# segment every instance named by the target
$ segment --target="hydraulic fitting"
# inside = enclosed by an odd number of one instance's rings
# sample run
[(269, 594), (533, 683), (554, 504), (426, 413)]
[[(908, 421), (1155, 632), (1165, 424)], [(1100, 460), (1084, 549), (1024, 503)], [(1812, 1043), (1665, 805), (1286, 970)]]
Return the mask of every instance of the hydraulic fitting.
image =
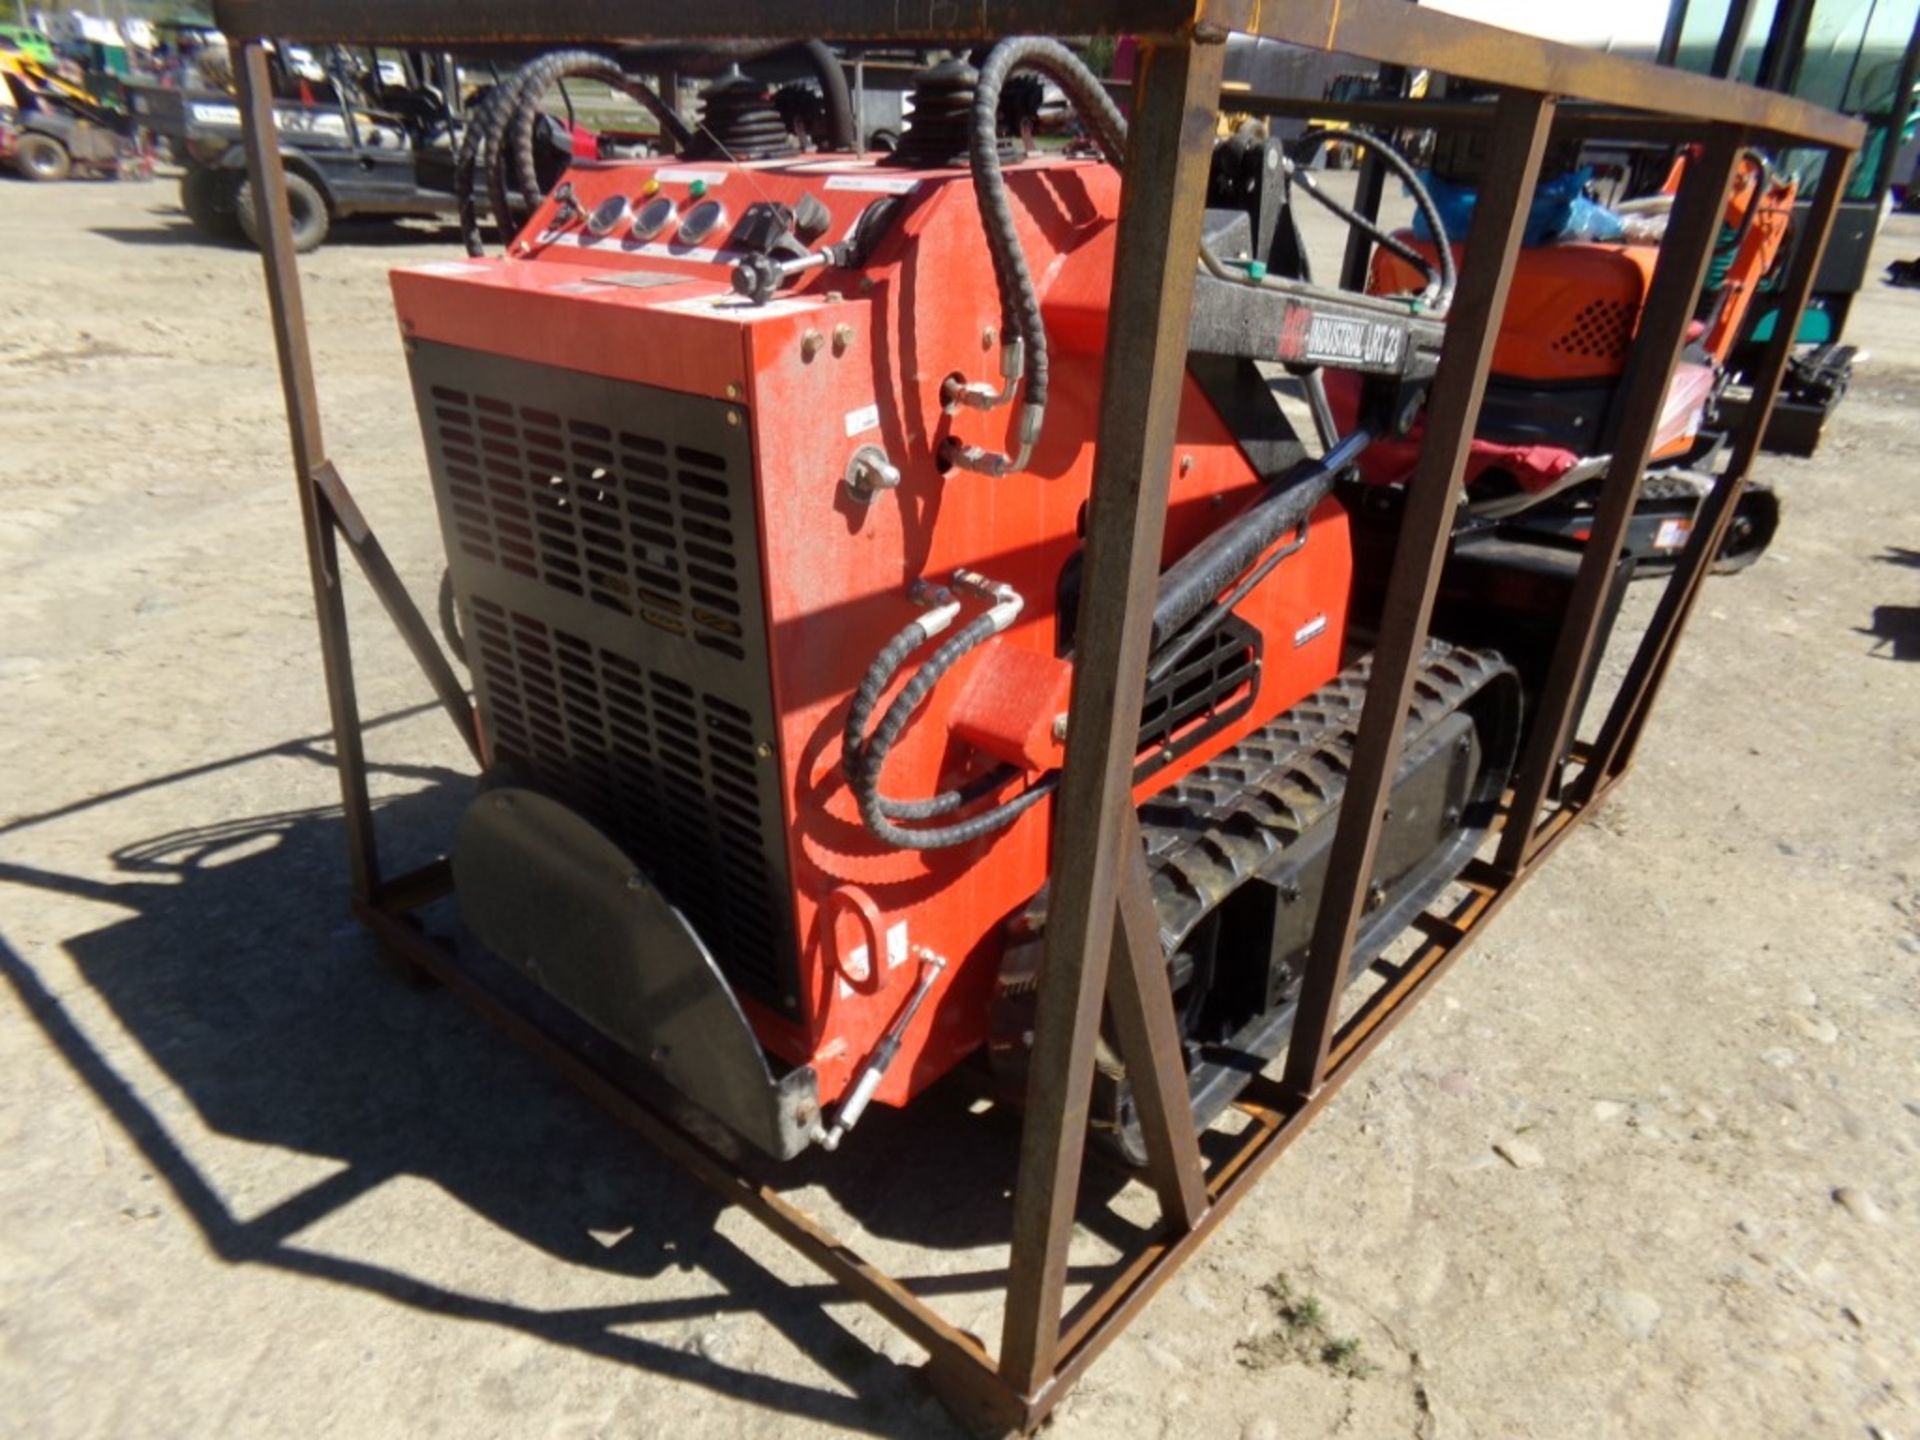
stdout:
[(883, 492), (896, 489), (901, 481), (901, 473), (881, 447), (869, 444), (860, 446), (850, 458), (843, 480), (853, 498), (864, 504), (872, 504)]
[(963, 569), (955, 571), (953, 579), (956, 588), (993, 602), (987, 616), (992, 621), (994, 634), (1004, 633), (1019, 615), (1024, 605), (1023, 596), (1009, 584), (994, 581), (974, 571)]
[(899, 1050), (906, 1032), (946, 964), (945, 958), (923, 945), (915, 945), (912, 951), (922, 964), (915, 987), (876, 1047), (864, 1062), (845, 1098), (837, 1109), (832, 1124), (815, 1130), (814, 1138), (826, 1150), (833, 1151), (864, 1113)]
[(1011, 402), (1018, 390), (1019, 382), (1025, 371), (1025, 342), (1016, 337), (1004, 344), (1000, 352), (1002, 384), (997, 388), (985, 383), (965, 383), (956, 377), (949, 380), (943, 388), (942, 398), (943, 408), (947, 413), (953, 413), (963, 406), (984, 410), (989, 410)]

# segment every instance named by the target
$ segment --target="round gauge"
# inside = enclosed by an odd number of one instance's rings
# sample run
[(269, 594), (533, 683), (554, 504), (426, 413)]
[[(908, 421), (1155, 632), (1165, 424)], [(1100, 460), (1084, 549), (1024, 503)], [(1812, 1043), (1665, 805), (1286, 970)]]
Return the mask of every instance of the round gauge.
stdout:
[(631, 205), (626, 196), (617, 194), (608, 197), (599, 203), (590, 214), (586, 223), (587, 232), (595, 237), (603, 237), (613, 232), (631, 213)]
[(649, 201), (638, 210), (631, 228), (631, 237), (637, 241), (651, 240), (671, 224), (677, 212), (677, 208), (673, 199), (663, 194)]
[(695, 206), (681, 222), (676, 238), (679, 243), (690, 246), (698, 246), (724, 224), (727, 218), (726, 210), (720, 200), (708, 199)]

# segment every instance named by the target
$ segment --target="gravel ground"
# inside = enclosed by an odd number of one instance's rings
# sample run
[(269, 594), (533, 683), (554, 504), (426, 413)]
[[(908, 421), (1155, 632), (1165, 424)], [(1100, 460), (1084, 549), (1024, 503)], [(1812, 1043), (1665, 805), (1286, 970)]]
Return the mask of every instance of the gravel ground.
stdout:
[[(197, 241), (162, 185), (0, 183), (0, 361), (8, 412), (0, 472), (0, 1014), (0, 1435), (918, 1436), (956, 1433), (914, 1380), (915, 1352), (445, 998), (390, 981), (343, 913), (343, 877), (314, 640), (257, 260)], [(1768, 460), (1788, 513), (1775, 549), (1745, 576), (1713, 579), (1633, 779), (1518, 900), (1062, 1407), (1059, 1436), (1920, 1436), (1920, 1025), (1913, 979), (1920, 911), (1913, 707), (1920, 685), (1920, 535), (1909, 490), (1920, 387), (1920, 297), (1869, 282), (1851, 338), (1875, 351), (1815, 461)], [(992, 1282), (1005, 1257), (1007, 1131), (951, 1094), (906, 1117), (876, 1114), (835, 1161), (796, 1166), (792, 1189), (826, 1216), (863, 1215), (859, 1244), (917, 1277), (957, 1322), (993, 1334)], [(385, 227), (347, 234), (303, 266), (335, 456), (408, 579), (429, 595), (438, 547), (383, 272), (453, 251), (449, 232)], [(389, 858), (429, 854), (462, 801), (459, 754), (372, 603), (355, 601)], [(1880, 259), (1920, 253), (1920, 221), (1895, 218)]]

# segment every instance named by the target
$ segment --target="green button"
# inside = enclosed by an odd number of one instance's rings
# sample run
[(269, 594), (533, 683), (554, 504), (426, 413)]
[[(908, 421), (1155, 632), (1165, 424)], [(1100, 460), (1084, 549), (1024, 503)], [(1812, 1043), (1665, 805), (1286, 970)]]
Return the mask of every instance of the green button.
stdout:
[(697, 200), (703, 197), (707, 192), (708, 186), (704, 179), (695, 179), (690, 183), (688, 191), (691, 198)]

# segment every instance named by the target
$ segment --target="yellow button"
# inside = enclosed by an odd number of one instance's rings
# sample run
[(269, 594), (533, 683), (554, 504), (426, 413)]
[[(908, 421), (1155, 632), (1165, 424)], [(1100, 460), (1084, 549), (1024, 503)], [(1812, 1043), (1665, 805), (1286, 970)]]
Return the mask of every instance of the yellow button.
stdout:
[(645, 183), (642, 189), (642, 195), (651, 196), (657, 193), (661, 187), (660, 181), (656, 178), (650, 178)]

